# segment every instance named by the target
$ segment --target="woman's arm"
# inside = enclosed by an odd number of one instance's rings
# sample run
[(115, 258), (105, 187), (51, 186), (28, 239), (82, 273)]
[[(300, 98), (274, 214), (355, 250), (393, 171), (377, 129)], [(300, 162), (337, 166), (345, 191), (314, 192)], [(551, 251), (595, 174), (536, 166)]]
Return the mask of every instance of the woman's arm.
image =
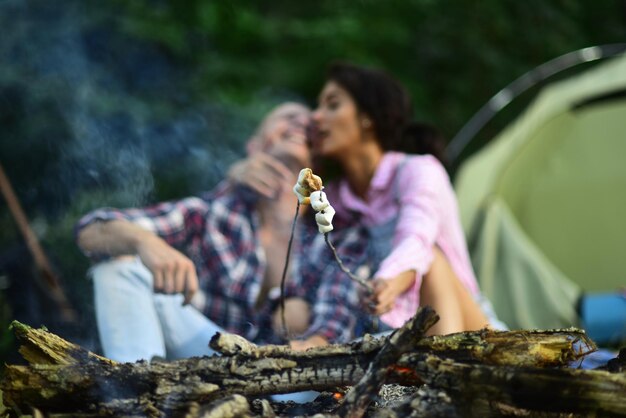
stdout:
[(393, 248), (391, 252), (383, 261), (375, 277), (391, 279), (411, 270), (415, 270), (418, 287), (420, 277), (428, 272), (434, 256), (433, 251), (443, 220), (444, 214), (448, 212), (443, 206), (442, 197), (444, 193), (452, 193), (448, 176), (444, 168), (434, 157), (428, 156), (412, 157), (400, 171), (399, 175), (400, 205), (397, 223), (393, 241)]

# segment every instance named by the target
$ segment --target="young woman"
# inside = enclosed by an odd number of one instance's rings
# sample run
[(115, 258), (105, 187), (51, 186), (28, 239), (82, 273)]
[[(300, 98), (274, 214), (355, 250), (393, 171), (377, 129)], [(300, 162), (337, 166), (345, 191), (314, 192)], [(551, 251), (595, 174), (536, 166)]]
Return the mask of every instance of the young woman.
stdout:
[(420, 305), (431, 305), (437, 312), (441, 319), (431, 330), (432, 335), (484, 328), (488, 325), (500, 327), (494, 318), (490, 318), (490, 309), (482, 298), (472, 269), (458, 214), (456, 199), (448, 176), (440, 160), (444, 147), (436, 131), (426, 126), (412, 123), (412, 108), (410, 98), (402, 86), (383, 72), (338, 62), (330, 67), (327, 81), (319, 96), (319, 104), (313, 115), (315, 127), (311, 140), (313, 154), (326, 166), (330, 162), (336, 165), (340, 173), (339, 179), (330, 183), (325, 190), (337, 213), (356, 213), (362, 225), (369, 231), (368, 256), (375, 289), (371, 305), (383, 323), (396, 328), (413, 316)]

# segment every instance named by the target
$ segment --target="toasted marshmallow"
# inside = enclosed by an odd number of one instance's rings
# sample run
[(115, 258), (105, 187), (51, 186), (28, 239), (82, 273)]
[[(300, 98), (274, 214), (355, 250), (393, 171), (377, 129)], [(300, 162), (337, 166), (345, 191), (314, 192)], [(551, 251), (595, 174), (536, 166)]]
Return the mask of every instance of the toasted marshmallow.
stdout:
[(310, 203), (310, 199), (308, 191), (300, 186), (301, 185), (297, 184), (293, 187), (293, 192), (297, 197), (300, 204), (306, 205)]
[(319, 232), (324, 234), (333, 230), (332, 221), (335, 211), (330, 204), (325, 193), (322, 191), (323, 187), (322, 179), (318, 176), (313, 174), (311, 168), (305, 168), (300, 171), (296, 185), (294, 185), (293, 190), (297, 197), (300, 204), (310, 204), (317, 213), (315, 217), (318, 227)]
[(305, 179), (313, 174), (311, 169), (309, 168), (303, 168), (300, 172), (298, 178), (297, 183), (301, 185), (304, 185), (305, 183)]
[(323, 189), (323, 184), (321, 178), (318, 176), (313, 174), (312, 170), (309, 168), (305, 168), (300, 171), (297, 182), (298, 184), (309, 191), (309, 193)]

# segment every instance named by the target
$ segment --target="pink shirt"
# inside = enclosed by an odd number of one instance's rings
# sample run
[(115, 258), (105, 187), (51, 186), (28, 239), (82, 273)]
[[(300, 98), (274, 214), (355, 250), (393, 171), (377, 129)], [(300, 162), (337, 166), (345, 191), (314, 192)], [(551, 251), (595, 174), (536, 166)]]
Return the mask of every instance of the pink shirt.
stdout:
[(338, 213), (345, 210), (355, 211), (362, 214), (362, 220), (365, 226), (381, 225), (398, 216), (390, 254), (386, 257), (373, 277), (390, 279), (405, 271), (413, 269), (417, 272), (415, 284), (397, 299), (393, 310), (381, 316), (382, 320), (390, 326), (399, 327), (414, 315), (419, 305), (419, 292), (422, 276), (429, 271), (433, 258), (433, 248), (436, 244), (446, 256), (456, 274), (465, 287), (475, 296), (479, 293), (477, 282), (472, 268), (460, 220), (456, 198), (447, 173), (439, 161), (431, 155), (408, 156), (409, 160), (399, 169), (396, 187), (394, 178), (398, 167), (406, 156), (398, 152), (386, 152), (371, 181), (366, 200), (362, 200), (352, 192), (346, 180), (339, 181), (338, 188), (328, 187), (329, 199)]

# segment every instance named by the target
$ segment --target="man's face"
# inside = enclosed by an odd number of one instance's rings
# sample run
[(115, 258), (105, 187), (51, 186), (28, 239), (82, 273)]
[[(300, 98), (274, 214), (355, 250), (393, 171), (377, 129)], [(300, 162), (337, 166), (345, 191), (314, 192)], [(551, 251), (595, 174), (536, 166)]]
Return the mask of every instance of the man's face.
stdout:
[(257, 146), (249, 148), (250, 152), (259, 151), (265, 152), (279, 159), (285, 159), (296, 160), (298, 164), (302, 167), (310, 164), (310, 153), (306, 144), (305, 133), (306, 128), (309, 122), (311, 113), (309, 109), (302, 105), (295, 103), (287, 103), (277, 107), (267, 116), (262, 124), (258, 137), (252, 141), (258, 141)]

